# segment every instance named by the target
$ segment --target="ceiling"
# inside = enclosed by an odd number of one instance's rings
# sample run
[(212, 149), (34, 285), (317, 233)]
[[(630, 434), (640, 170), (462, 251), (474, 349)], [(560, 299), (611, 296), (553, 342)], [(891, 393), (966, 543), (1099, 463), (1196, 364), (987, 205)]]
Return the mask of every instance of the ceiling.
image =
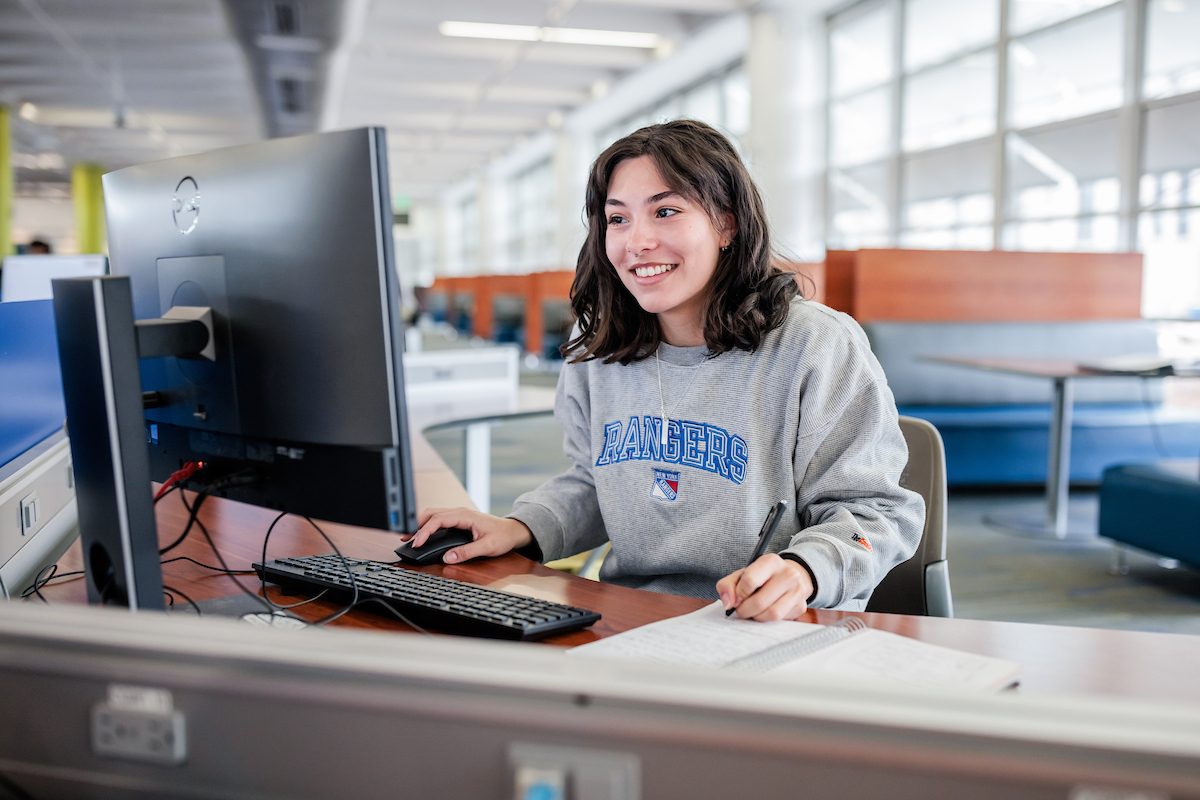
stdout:
[[(722, 17), (753, 4), (750, 0), (249, 0), (0, 0), (0, 103), (11, 107), (17, 194), (65, 193), (71, 164), (86, 160), (107, 169), (274, 136), (377, 124), (387, 127), (394, 192), (416, 199), (431, 196), (606, 91), (631, 71), (666, 56), (691, 34)], [(445, 20), (643, 32), (661, 37), (655, 48), (453, 38), (438, 32)]]

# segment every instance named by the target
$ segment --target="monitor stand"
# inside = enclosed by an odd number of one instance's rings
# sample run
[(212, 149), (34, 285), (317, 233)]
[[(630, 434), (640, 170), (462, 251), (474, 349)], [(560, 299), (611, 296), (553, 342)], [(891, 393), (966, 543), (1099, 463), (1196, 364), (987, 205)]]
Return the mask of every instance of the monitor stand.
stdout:
[(200, 354), (210, 341), (211, 320), (153, 320), (141, 324), (134, 321), (130, 281), (126, 276), (53, 280), (54, 308), (68, 430), (74, 469), (81, 542), (89, 603), (124, 606), (132, 610), (163, 610), (164, 599), (139, 370), (139, 357)]

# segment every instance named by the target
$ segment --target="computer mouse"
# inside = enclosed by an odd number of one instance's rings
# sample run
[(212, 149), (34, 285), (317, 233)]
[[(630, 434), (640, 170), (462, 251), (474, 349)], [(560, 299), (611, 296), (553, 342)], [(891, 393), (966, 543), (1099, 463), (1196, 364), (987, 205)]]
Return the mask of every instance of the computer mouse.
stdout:
[(435, 531), (420, 548), (413, 548), (410, 543), (406, 543), (395, 549), (395, 553), (405, 563), (417, 565), (425, 565), (441, 563), (443, 554), (450, 549), (473, 541), (474, 537), (470, 530), (458, 528), (448, 528)]

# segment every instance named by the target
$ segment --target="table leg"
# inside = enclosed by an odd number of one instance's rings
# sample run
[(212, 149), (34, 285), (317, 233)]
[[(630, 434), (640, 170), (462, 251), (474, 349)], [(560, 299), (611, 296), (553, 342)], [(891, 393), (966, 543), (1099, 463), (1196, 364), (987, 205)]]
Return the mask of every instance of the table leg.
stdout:
[(1051, 419), (1046, 492), (1046, 526), (1058, 538), (1066, 538), (1070, 472), (1070, 453), (1072, 421), (1073, 387), (1069, 378), (1059, 377), (1054, 379), (1054, 395)]
[(1096, 538), (1096, 525), (1094, 514), (1082, 513), (1074, 517), (1069, 512), (1070, 457), (1073, 401), (1073, 385), (1069, 377), (1055, 377), (1054, 392), (1049, 434), (1049, 445), (1044, 509), (1038, 517), (1032, 517), (1027, 511), (986, 515), (985, 521), (1018, 533), (1037, 538), (1051, 538), (1059, 540), (1090, 541)]
[(465, 487), (475, 507), (485, 513), (490, 511), (490, 472), (491, 468), (490, 455), (490, 422), (475, 422), (467, 425), (464, 432), (464, 441)]

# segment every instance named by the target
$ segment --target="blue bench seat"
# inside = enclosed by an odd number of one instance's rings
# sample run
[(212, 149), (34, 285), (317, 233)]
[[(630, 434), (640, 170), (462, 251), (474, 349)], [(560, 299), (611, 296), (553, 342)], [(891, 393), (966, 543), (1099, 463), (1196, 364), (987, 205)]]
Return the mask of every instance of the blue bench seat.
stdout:
[[(900, 405), (899, 413), (926, 419), (937, 427), (945, 442), (948, 482), (952, 486), (1044, 484), (1047, 477), (1050, 413), (1048, 404), (977, 406)], [(1097, 485), (1105, 468), (1118, 463), (1176, 458), (1196, 458), (1200, 453), (1200, 413), (1158, 405), (1120, 403), (1116, 404), (1077, 404), (1073, 409), (1070, 467), (1070, 480), (1077, 485)]]

